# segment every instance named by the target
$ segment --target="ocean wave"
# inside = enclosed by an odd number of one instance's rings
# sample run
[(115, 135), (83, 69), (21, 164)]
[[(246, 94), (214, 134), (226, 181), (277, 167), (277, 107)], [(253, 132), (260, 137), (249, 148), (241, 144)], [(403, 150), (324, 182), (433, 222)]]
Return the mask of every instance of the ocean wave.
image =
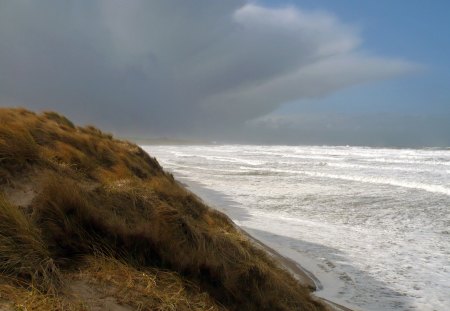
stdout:
[[(420, 173), (421, 172), (432, 172), (432, 173), (436, 172), (436, 168), (422, 167), (418, 168), (399, 166), (391, 166), (369, 165), (357, 164), (345, 163), (327, 163), (325, 164), (332, 167), (347, 168), (356, 168), (360, 169), (379, 170), (393, 170), (397, 171), (414, 172)], [(446, 173), (450, 173), (450, 170), (446, 170)]]
[(325, 173), (315, 172), (301, 171), (297, 171), (297, 173), (315, 177), (328, 178), (359, 182), (394, 186), (406, 188), (422, 190), (435, 193), (438, 193), (450, 196), (450, 188), (440, 185), (419, 183), (415, 182), (411, 182), (392, 179), (386, 178), (380, 178), (360, 176), (344, 175), (331, 174)]
[(169, 162), (167, 161), (163, 163), (163, 166), (170, 169), (175, 170), (183, 169), (189, 171), (193, 170), (200, 171), (208, 172), (215, 171), (213, 172), (232, 173), (240, 173), (243, 171), (239, 170), (235, 170), (226, 168), (220, 169), (222, 168), (215, 168), (206, 166), (186, 165), (181, 164), (176, 162)]
[(421, 160), (407, 160), (387, 158), (368, 158), (370, 159), (365, 159), (362, 161), (369, 162), (385, 163), (406, 164), (411, 164), (430, 165), (439, 165), (450, 166), (450, 160), (437, 159)]
[(181, 155), (178, 155), (178, 157), (190, 157), (197, 158), (214, 161), (243, 164), (256, 166), (258, 165), (262, 165), (266, 163), (265, 161), (252, 160), (233, 157), (218, 156), (193, 154), (185, 154)]

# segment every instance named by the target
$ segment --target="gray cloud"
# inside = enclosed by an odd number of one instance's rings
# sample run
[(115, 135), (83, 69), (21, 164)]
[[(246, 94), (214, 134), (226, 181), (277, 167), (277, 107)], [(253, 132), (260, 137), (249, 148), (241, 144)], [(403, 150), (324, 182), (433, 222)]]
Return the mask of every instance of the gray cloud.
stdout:
[(0, 2), (0, 105), (20, 105), (36, 109), (55, 109), (67, 114), (76, 120), (94, 122), (111, 129), (142, 133), (149, 131), (157, 135), (176, 135), (181, 132), (199, 135), (203, 132), (213, 133), (229, 128), (242, 127), (245, 121), (268, 114), (285, 102), (305, 98), (325, 96), (334, 91), (357, 84), (390, 78), (417, 70), (418, 66), (404, 60), (370, 56), (360, 49), (361, 39), (357, 29), (344, 23), (330, 13), (308, 12), (294, 7), (268, 8), (243, 0), (198, 0), (130, 1), (110, 0), (96, 1), (19, 0)]

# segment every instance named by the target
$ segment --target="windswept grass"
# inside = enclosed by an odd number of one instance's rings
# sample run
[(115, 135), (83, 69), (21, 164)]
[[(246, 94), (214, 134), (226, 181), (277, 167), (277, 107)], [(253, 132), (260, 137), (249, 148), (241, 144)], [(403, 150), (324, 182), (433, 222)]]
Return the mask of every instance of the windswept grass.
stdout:
[(59, 272), (53, 261), (50, 257), (46, 247), (41, 238), (40, 233), (37, 229), (18, 208), (9, 203), (0, 194), (0, 271), (3, 276), (16, 278), (20, 281), (28, 281), (31, 285), (44, 292), (49, 293), (56, 293), (57, 289), (61, 284)]
[(194, 283), (186, 281), (178, 274), (172, 271), (152, 268), (148, 268), (143, 270), (138, 270), (129, 266), (126, 262), (104, 257), (87, 257), (86, 262), (87, 268), (83, 269), (81, 273), (77, 275), (77, 278), (98, 284), (104, 294), (114, 296), (119, 303), (133, 306), (136, 310), (179, 311), (213, 311), (226, 310), (226, 308), (220, 305), (210, 297), (208, 293), (203, 291)]
[(28, 165), (35, 162), (39, 159), (38, 146), (29, 132), (29, 131), (20, 124), (13, 122), (15, 123), (7, 124), (0, 116), (0, 182), (8, 180), (12, 172), (22, 170)]
[(24, 110), (0, 109), (1, 128), (6, 138), (0, 141), (0, 151), (5, 160), (0, 160), (0, 171), (8, 172), (3, 181), (10, 180), (13, 184), (16, 174), (35, 176), (37, 195), (24, 212), (4, 199), (0, 199), (0, 273), (23, 281), (45, 293), (62, 284), (59, 276), (80, 269), (83, 277), (104, 285), (117, 300), (143, 310), (326, 310), (320, 303), (311, 298), (308, 290), (238, 231), (228, 217), (210, 208), (181, 186), (171, 175), (164, 172), (156, 160), (132, 143), (115, 139), (92, 126), (78, 127), (64, 117), (52, 112), (39, 115)]
[[(271, 261), (264, 252), (255, 248), (231, 226), (217, 227), (204, 221), (206, 214), (211, 221), (217, 217), (205, 206), (181, 188), (175, 190), (173, 196), (169, 196), (167, 187), (162, 190), (152, 187), (151, 198), (146, 198), (139, 187), (117, 190), (98, 188), (89, 196), (76, 184), (70, 181), (53, 177), (48, 179), (46, 185), (33, 206), (35, 219), (43, 234), (52, 256), (61, 265), (70, 265), (79, 262), (83, 256), (97, 254), (119, 258), (137, 268), (158, 267), (174, 271), (199, 285), (221, 303), (232, 309), (259, 310), (292, 310), (303, 308), (315, 309), (319, 304), (310, 299), (307, 290), (299, 286), (295, 280)], [(218, 223), (225, 222), (224, 218), (218, 218)], [(131, 193), (128, 197), (123, 193)], [(174, 199), (179, 205), (173, 204)]]
[(87, 309), (80, 303), (76, 304), (66, 302), (60, 297), (48, 294), (40, 291), (36, 288), (27, 289), (23, 287), (0, 283), (0, 294), (2, 299), (6, 302), (2, 305), (0, 302), (0, 310), (29, 311), (29, 310), (36, 311), (45, 311), (54, 310), (63, 311), (61, 310), (70, 311), (84, 311)]
[(40, 115), (21, 109), (8, 109), (0, 108), (0, 162), (3, 175), (0, 170), (0, 176), (4, 180), (8, 177), (7, 173), (18, 169), (22, 169), (40, 160), (42, 165), (54, 167), (69, 167), (74, 171), (94, 180), (103, 182), (120, 178), (128, 178), (136, 176), (140, 178), (146, 178), (164, 173), (156, 160), (148, 155), (139, 147), (131, 143), (114, 139), (111, 134), (105, 133), (92, 126), (82, 127), (77, 127), (66, 118), (53, 112), (46, 112)]
[(6, 127), (4, 124), (0, 126), (0, 162), (11, 164), (18, 166), (23, 166), (27, 163), (30, 163), (38, 159), (38, 148), (32, 136), (26, 129), (19, 125), (15, 125), (14, 127)]

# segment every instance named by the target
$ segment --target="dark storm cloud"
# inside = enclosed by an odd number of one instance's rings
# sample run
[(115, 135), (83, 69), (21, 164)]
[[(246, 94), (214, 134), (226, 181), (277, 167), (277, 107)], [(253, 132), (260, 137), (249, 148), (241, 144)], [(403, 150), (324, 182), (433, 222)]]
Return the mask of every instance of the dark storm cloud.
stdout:
[(243, 125), (245, 121), (268, 114), (285, 102), (310, 97), (324, 96), (336, 90), (356, 84), (387, 78), (413, 71), (418, 67), (406, 61), (369, 56), (358, 48), (361, 40), (357, 30), (343, 23), (329, 13), (306, 12), (294, 7), (268, 8), (243, 0), (123, 1), (115, 0), (93, 1), (35, 1), (18, 0), (14, 1), (0, 1), (0, 106), (20, 105), (36, 109), (55, 109), (74, 118), (121, 130), (167, 134), (212, 132)]

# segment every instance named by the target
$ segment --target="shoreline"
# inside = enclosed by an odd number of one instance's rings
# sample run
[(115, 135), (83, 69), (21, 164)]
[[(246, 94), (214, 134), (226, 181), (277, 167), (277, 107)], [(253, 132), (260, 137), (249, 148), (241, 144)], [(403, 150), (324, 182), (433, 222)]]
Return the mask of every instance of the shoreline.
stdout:
[(262, 242), (251, 235), (240, 227), (236, 225), (239, 231), (249, 238), (254, 244), (263, 249), (270, 254), (272, 258), (284, 268), (290, 272), (301, 284), (305, 286), (311, 290), (313, 296), (319, 301), (323, 303), (333, 311), (357, 311), (359, 310), (349, 308), (325, 298), (317, 296), (314, 293), (322, 288), (322, 286), (318, 278), (313, 274), (300, 265), (301, 264), (291, 259), (284, 256), (277, 251)]
[[(315, 294), (318, 290), (322, 290), (323, 286), (318, 278), (311, 272), (305, 268), (298, 262), (281, 254), (280, 252), (274, 249), (252, 235), (238, 225), (230, 218), (230, 221), (234, 224), (236, 228), (258, 247), (259, 247), (266, 251), (275, 261), (292, 274), (302, 285), (310, 289), (313, 297), (324, 304), (332, 311), (360, 311), (362, 310), (354, 306), (350, 308), (339, 303)], [(210, 207), (224, 213), (227, 217), (231, 217), (225, 212), (231, 208), (227, 204), (227, 200), (213, 200), (206, 192), (214, 193), (214, 190), (209, 189), (193, 181), (187, 179), (187, 177), (177, 174), (176, 179), (180, 185), (193, 194), (200, 200), (204, 202)]]
[[(116, 139), (93, 126), (80, 127), (55, 112), (36, 113), (22, 109), (1, 109), (0, 113), (2, 138), (0, 144), (1, 161), (0, 184), (4, 188), (0, 196), (0, 242), (3, 262), (0, 270), (0, 310), (122, 310), (142, 309), (151, 310), (283, 310), (330, 311), (328, 307), (317, 299), (274, 259), (237, 229), (227, 216), (216, 209), (207, 207), (206, 202), (184, 187), (165, 171), (156, 159), (134, 144)], [(235, 222), (248, 232), (257, 237), (240, 219), (232, 216)], [(252, 217), (252, 212), (241, 207), (242, 216)], [(277, 245), (267, 244), (278, 250)]]

